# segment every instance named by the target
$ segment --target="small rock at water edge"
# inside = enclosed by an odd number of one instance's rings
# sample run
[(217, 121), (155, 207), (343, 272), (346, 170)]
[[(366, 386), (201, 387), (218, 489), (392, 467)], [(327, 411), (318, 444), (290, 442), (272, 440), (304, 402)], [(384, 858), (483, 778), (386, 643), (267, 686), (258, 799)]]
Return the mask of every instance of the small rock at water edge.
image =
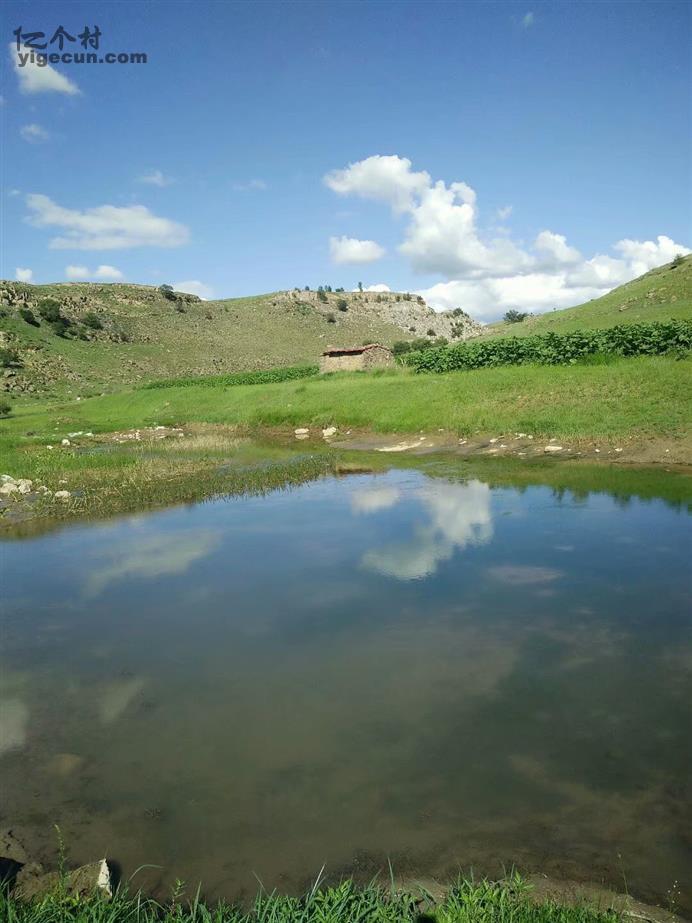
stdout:
[(71, 492), (66, 490), (60, 490), (55, 492), (54, 497), (56, 499), (69, 499), (71, 496)]
[(563, 447), (559, 445), (548, 445), (544, 447), (544, 452), (548, 453), (555, 452), (559, 452), (563, 450)]
[(328, 438), (334, 436), (338, 429), (334, 426), (330, 426), (322, 429), (322, 434), (324, 438)]
[(61, 446), (69, 447), (71, 444), (70, 440), (67, 438), (63, 438), (61, 442)]

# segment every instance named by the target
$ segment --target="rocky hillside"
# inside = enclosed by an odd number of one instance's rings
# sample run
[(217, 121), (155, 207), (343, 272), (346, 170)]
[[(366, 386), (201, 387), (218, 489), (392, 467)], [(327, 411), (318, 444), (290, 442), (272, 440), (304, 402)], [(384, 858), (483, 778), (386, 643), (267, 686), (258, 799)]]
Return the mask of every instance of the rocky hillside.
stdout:
[(449, 340), (466, 338), (479, 332), (479, 325), (462, 312), (435, 313), (422, 299), (407, 293), (326, 293), (297, 290), (247, 298), (205, 302), (194, 296), (140, 285), (77, 283), (43, 285), (0, 281), (0, 389), (15, 395), (52, 393), (82, 396), (120, 388), (158, 378), (207, 374), (315, 362), (327, 344), (357, 345), (375, 341), (390, 345), (399, 340), (444, 336)]

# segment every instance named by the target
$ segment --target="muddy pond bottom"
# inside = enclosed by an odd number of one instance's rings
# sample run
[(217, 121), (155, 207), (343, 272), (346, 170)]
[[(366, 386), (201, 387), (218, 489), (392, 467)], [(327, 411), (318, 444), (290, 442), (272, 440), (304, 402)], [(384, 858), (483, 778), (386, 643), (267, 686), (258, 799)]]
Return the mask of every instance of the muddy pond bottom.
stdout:
[(320, 871), (369, 877), (389, 863), (401, 878), (454, 876), (459, 870), (495, 874), (513, 865), (524, 871), (607, 883), (662, 904), (676, 881), (681, 909), (692, 909), (692, 625), (689, 569), (690, 519), (686, 505), (663, 499), (616, 496), (581, 480), (579, 494), (543, 486), (492, 486), (458, 466), (326, 478), (261, 497), (239, 497), (59, 529), (46, 535), (1, 543), (0, 771), (3, 821), (44, 861), (55, 861), (58, 824), (72, 864), (109, 856), (136, 885), (165, 896), (177, 878), (213, 897), (255, 893), (258, 877), (266, 887), (297, 892)]

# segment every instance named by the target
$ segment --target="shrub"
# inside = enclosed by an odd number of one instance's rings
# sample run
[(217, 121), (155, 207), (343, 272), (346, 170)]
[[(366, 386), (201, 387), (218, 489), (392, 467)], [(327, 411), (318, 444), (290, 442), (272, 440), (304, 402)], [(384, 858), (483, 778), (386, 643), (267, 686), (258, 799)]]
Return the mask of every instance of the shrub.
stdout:
[(89, 310), (82, 319), (84, 325), (94, 330), (99, 330), (103, 329), (103, 323), (95, 312)]
[(344, 312), (348, 312), (348, 303), (346, 299), (341, 298), (337, 300), (336, 305), (339, 311)]
[(684, 263), (684, 258), (682, 254), (677, 254), (674, 258), (671, 264), (671, 268), (675, 269)]
[(5, 368), (12, 366), (21, 365), (17, 351), (15, 349), (8, 347), (2, 347), (0, 350), (0, 367)]
[(3, 398), (0, 398), (0, 417), (5, 417), (9, 415), (11, 411), (11, 406), (10, 402)]
[(19, 308), (19, 314), (23, 320), (32, 326), (39, 327), (40, 323), (35, 316), (31, 309), (27, 308)]
[(427, 331), (426, 335), (430, 337), (434, 337), (435, 335), (435, 330), (431, 328), (430, 327)]
[(411, 343), (408, 341), (395, 341), (392, 346), (392, 351), (395, 357), (402, 356), (411, 351)]
[(201, 385), (213, 387), (222, 386), (265, 384), (300, 379), (319, 374), (319, 368), (315, 365), (308, 365), (304, 366), (295, 366), (220, 375), (158, 380), (147, 383), (143, 388), (148, 389), (165, 388), (174, 386), (181, 387)]
[(503, 318), (505, 322), (510, 323), (518, 323), (524, 321), (528, 315), (528, 312), (521, 312), (515, 309), (510, 309), (504, 314)]
[(324, 303), (328, 302), (328, 298), (323, 289), (320, 288), (317, 293), (318, 302), (319, 301)]
[(161, 295), (168, 300), (175, 301), (178, 299), (173, 288), (170, 284), (162, 284), (158, 290)]
[(330, 313), (326, 315), (326, 318), (327, 322), (332, 324), (336, 323), (336, 318), (335, 314), (330, 312)]
[(468, 341), (447, 347), (428, 349), (413, 354), (405, 360), (418, 372), (443, 372), (503, 365), (536, 364), (571, 364), (596, 354), (620, 356), (657, 355), (668, 353), (685, 354), (692, 348), (692, 321), (672, 320), (667, 322), (657, 322), (616, 326), (604, 329), (579, 331), (563, 334), (549, 333), (523, 337), (508, 337), (479, 341)]
[(60, 304), (55, 298), (45, 298), (39, 304), (38, 309), (40, 316), (48, 322), (56, 321), (61, 318), (60, 308)]
[(57, 336), (61, 337), (65, 337), (72, 323), (66, 318), (60, 315), (59, 317), (49, 322), (50, 327)]

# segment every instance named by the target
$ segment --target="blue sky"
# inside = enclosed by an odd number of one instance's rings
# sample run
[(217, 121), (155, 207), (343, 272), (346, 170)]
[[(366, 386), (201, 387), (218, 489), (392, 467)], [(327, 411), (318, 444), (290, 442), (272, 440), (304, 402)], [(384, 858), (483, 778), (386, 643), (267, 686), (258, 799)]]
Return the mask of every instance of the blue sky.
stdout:
[[(436, 307), (461, 306), (485, 320), (512, 306), (539, 311), (580, 302), (667, 260), (692, 243), (690, 201), (690, 115), (692, 4), (672, 2), (590, 3), (223, 2), (75, 3), (54, 1), (4, 4), (2, 209), (2, 277), (42, 282), (120, 274), (129, 282), (186, 284), (219, 298), (322, 283), (353, 288), (358, 281), (423, 292)], [(147, 64), (14, 66), (10, 49), (16, 27), (51, 38), (59, 24), (75, 37), (87, 25), (101, 28), (100, 52), (146, 52)]]

